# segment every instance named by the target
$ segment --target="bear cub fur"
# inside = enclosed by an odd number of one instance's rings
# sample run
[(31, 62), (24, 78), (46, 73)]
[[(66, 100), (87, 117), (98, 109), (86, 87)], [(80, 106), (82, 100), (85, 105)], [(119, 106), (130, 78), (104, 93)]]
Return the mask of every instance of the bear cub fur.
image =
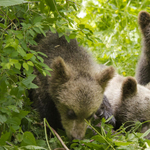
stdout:
[(49, 123), (55, 130), (60, 129), (64, 129), (67, 135), (71, 139), (82, 139), (85, 134), (87, 126), (85, 119), (89, 121), (94, 114), (95, 114), (102, 102), (103, 98), (103, 94), (106, 86), (109, 80), (113, 77), (114, 73), (113, 67), (108, 67), (102, 71), (99, 66), (92, 58), (83, 47), (78, 46), (76, 39), (71, 39), (69, 43), (68, 43), (63, 35), (60, 39), (57, 33), (48, 32), (46, 37), (39, 40), (39, 44), (34, 48), (36, 51), (40, 51), (46, 54), (49, 57), (44, 58), (44, 62), (52, 69), (51, 76), (44, 76), (35, 69), (35, 73), (37, 76), (34, 82), (36, 84), (40, 87), (36, 89), (30, 91), (30, 99), (35, 102), (41, 117), (42, 118), (46, 118)]
[[(126, 126), (133, 125), (136, 121), (140, 121), (142, 123), (146, 121), (147, 122), (142, 125), (141, 132), (145, 132), (146, 130), (150, 128), (150, 122), (147, 120), (150, 120), (150, 14), (142, 10), (139, 14), (139, 19), (138, 19), (142, 34), (143, 34), (143, 46), (140, 59), (139, 59), (136, 72), (136, 80), (132, 77), (125, 77), (121, 76), (116, 73), (114, 77), (115, 78), (112, 78), (107, 86), (104, 94), (107, 99), (111, 105), (112, 110), (115, 118), (116, 120), (116, 127), (114, 128), (118, 129), (124, 122)], [(149, 138), (150, 134), (146, 137)]]

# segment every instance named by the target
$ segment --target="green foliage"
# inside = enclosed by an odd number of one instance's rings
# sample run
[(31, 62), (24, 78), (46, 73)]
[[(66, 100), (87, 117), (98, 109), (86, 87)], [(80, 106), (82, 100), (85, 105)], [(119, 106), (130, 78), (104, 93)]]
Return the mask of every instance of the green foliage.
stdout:
[[(64, 149), (83, 150), (117, 150), (115, 149), (120, 150), (118, 149), (125, 150), (137, 150), (146, 149), (148, 150), (150, 146), (150, 141), (144, 138), (144, 137), (150, 133), (150, 130), (146, 131), (144, 134), (136, 132), (135, 131), (143, 124), (138, 122), (134, 126), (133, 124), (132, 130), (128, 131), (128, 132), (124, 129), (128, 127), (124, 127), (125, 124), (122, 125), (118, 131), (113, 131), (113, 127), (112, 126), (107, 124), (107, 121), (109, 120), (102, 119), (101, 124), (97, 126), (95, 126), (98, 122), (99, 120), (96, 121), (94, 127), (89, 123), (87, 121), (87, 124), (92, 128), (88, 130), (84, 140), (73, 140), (72, 143), (68, 143), (67, 139), (63, 139), (63, 143), (66, 147), (66, 145), (68, 146)], [(57, 138), (53, 138), (49, 141), (50, 147), (50, 149), (60, 148), (63, 146), (61, 145), (60, 145)], [(89, 135), (90, 132), (90, 138), (88, 137)]]
[[(96, 1), (88, 0), (83, 1), (79, 0), (70, 1), (66, 0), (43, 0), (37, 1), (33, 0), (27, 1), (29, 0), (0, 0), (0, 73), (0, 150), (9, 149), (9, 150), (40, 149), (54, 149), (62, 146), (56, 137), (52, 138), (49, 135), (45, 136), (43, 124), (39, 120), (38, 114), (31, 106), (32, 102), (28, 98), (28, 94), (27, 90), (33, 88), (39, 88), (32, 82), (36, 77), (33, 73), (33, 67), (35, 67), (44, 75), (50, 75), (51, 68), (44, 64), (44, 57), (48, 57), (44, 54), (35, 50), (33, 45), (37, 45), (36, 40), (37, 33), (46, 36), (46, 31), (50, 30), (54, 32), (58, 31), (60, 38), (63, 34), (68, 42), (73, 38), (77, 38), (81, 45), (88, 47), (90, 51), (92, 51), (98, 62), (109, 65), (115, 66), (120, 74), (127, 75), (134, 75), (136, 65), (140, 51), (141, 37), (138, 27), (137, 20), (138, 13), (142, 10), (150, 10), (149, 4), (148, 0), (143, 1), (139, 0), (94, 0)], [(97, 134), (98, 135), (93, 136), (93, 131), (88, 128), (85, 140), (75, 140), (71, 144), (63, 132), (59, 132), (65, 144), (70, 148), (75, 150), (100, 149), (148, 149), (150, 145), (150, 141), (143, 138), (149, 131), (143, 134), (133, 132), (126, 132), (123, 126), (118, 132), (113, 133), (111, 126), (105, 124), (104, 119), (101, 124), (101, 128), (93, 128)]]

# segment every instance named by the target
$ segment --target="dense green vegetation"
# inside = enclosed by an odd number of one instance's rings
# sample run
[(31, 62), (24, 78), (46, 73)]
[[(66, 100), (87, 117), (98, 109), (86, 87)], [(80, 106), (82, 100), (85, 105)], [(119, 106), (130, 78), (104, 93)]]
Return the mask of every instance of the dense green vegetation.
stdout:
[[(28, 94), (27, 89), (38, 87), (32, 83), (35, 77), (32, 73), (35, 66), (44, 75), (50, 75), (49, 70), (51, 69), (43, 63), (44, 61), (41, 56), (46, 54), (36, 52), (29, 48), (30, 46), (38, 44), (34, 40), (37, 34), (44, 34), (48, 30), (59, 33), (59, 36), (65, 35), (68, 42), (75, 37), (79, 43), (91, 51), (98, 62), (101, 63), (115, 66), (120, 74), (126, 76), (130, 75), (134, 77), (136, 65), (141, 48), (141, 36), (137, 21), (138, 13), (142, 10), (150, 11), (150, 5), (148, 0), (84, 0), (32, 0), (28, 1), (22, 0), (18, 1), (14, 0), (7, 0), (3, 1), (0, 1), (0, 70), (0, 150), (10, 150), (39, 149), (54, 149), (63, 147), (55, 136), (54, 138), (46, 134), (46, 119), (43, 124), (38, 118), (38, 114), (31, 106), (32, 102), (28, 98)], [(74, 140), (72, 144), (61, 130), (59, 133), (68, 149), (82, 150), (95, 149), (146, 149), (150, 149), (150, 141), (143, 138), (150, 132), (149, 129), (145, 134), (135, 133), (136, 129), (142, 124), (138, 123), (130, 132), (126, 132), (123, 126), (121, 128), (118, 132), (112, 132), (112, 126), (105, 124), (105, 120), (102, 119), (101, 128), (95, 127), (94, 129), (97, 135), (93, 136), (93, 131), (90, 129), (87, 130), (87, 134), (84, 140)], [(71, 34), (68, 36), (68, 32)]]

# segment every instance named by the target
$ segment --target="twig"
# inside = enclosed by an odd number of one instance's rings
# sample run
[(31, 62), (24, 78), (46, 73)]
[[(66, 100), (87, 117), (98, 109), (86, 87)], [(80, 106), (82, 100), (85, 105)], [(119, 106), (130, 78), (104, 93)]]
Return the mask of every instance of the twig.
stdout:
[(11, 144), (10, 144), (7, 140), (6, 142), (7, 144), (11, 146), (13, 145)]
[(54, 133), (58, 139), (61, 143), (62, 145), (65, 149), (65, 150), (69, 150), (66, 145), (65, 145), (63, 141), (56, 131), (51, 127)]
[[(53, 135), (57, 137), (57, 138), (65, 149), (65, 150), (69, 150), (66, 145), (65, 145), (63, 141), (56, 131), (51, 127), (45, 118), (44, 119), (44, 127), (46, 123), (47, 125), (51, 131)], [(47, 134), (46, 133), (46, 135), (47, 135)], [(47, 140), (47, 142), (48, 142), (48, 141)], [(48, 143), (48, 145), (49, 145), (49, 144)]]
[(0, 9), (1, 12), (10, 20), (13, 25), (14, 23), (14, 25), (17, 31), (18, 29), (16, 25), (5, 13), (5, 12)]

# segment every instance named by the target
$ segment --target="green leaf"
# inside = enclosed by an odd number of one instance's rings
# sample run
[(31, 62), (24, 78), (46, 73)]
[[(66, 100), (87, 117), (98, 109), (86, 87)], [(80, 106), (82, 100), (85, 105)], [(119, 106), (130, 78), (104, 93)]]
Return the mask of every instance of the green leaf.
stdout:
[(42, 21), (42, 16), (36, 16), (33, 20), (33, 24), (35, 24)]
[(85, 27), (85, 25), (83, 24), (79, 24), (79, 28), (84, 29)]
[(12, 117), (8, 119), (7, 122), (8, 123), (12, 125), (13, 126), (19, 126), (21, 123), (21, 119), (17, 117)]
[(36, 34), (35, 33), (32, 29), (29, 29), (28, 31), (32, 37), (35, 37)]
[(104, 137), (103, 137), (99, 135), (96, 135), (91, 138), (101, 143), (104, 143), (105, 141)]
[(36, 140), (37, 145), (42, 147), (46, 147), (46, 141), (42, 140)]
[(19, 111), (18, 107), (13, 105), (9, 105), (8, 108), (12, 111), (19, 113)]
[(32, 58), (33, 56), (33, 54), (31, 53), (27, 53), (29, 54), (25, 54), (27, 55), (23, 58), (26, 60), (28, 60)]
[(101, 145), (93, 143), (84, 143), (85, 145), (93, 149), (103, 149), (103, 145)]
[(39, 27), (39, 29), (44, 36), (46, 37), (46, 35), (42, 28)]
[(25, 79), (22, 80), (22, 82), (28, 89), (33, 88), (38, 88), (38, 86), (33, 83), (32, 82), (36, 76), (37, 75), (30, 74), (32, 75), (30, 75)]
[(29, 111), (20, 110), (20, 112), (18, 113), (14, 112), (13, 111), (12, 116), (19, 118), (20, 120), (26, 116), (27, 114), (28, 116)]
[(5, 6), (5, 7), (14, 5), (21, 4), (26, 2), (28, 1), (21, 0), (17, 1), (19, 0), (0, 0), (0, 6)]
[(16, 136), (17, 141), (21, 142), (23, 139), (23, 134), (18, 133)]
[(33, 65), (32, 61), (28, 61), (27, 64), (31, 66), (34, 66), (34, 63)]
[(33, 29), (36, 33), (41, 34), (41, 32), (39, 28), (37, 27), (33, 27)]
[(50, 72), (46, 70), (44, 70), (47, 75), (51, 76)]
[(22, 146), (21, 149), (34, 150), (47, 150), (47, 149), (39, 146), (29, 145), (27, 146)]
[(28, 85), (28, 89), (34, 89), (39, 87), (35, 84), (33, 83), (30, 83), (29, 87)]
[(27, 63), (24, 62), (23, 65), (24, 68), (28, 71), (29, 68)]
[(8, 140), (10, 136), (10, 132), (6, 132), (6, 133), (1, 135), (0, 140), (0, 146), (6, 145), (6, 141)]
[(51, 11), (54, 11), (55, 9), (56, 4), (55, 0), (45, 0), (46, 4), (49, 6)]
[(27, 131), (26, 131), (23, 136), (23, 140), (21, 144), (23, 146), (32, 145), (36, 146), (36, 144), (37, 146), (36, 141), (32, 133)]
[(76, 34), (75, 33), (71, 33), (69, 36), (70, 39), (72, 39), (76, 38)]
[(26, 56), (26, 53), (21, 46), (17, 46), (19, 47), (17, 48), (18, 54), (19, 52), (21, 56), (24, 57)]
[(50, 29), (52, 33), (56, 33), (55, 27), (54, 29), (52, 26), (49, 26)]
[(20, 70), (21, 68), (21, 64), (20, 63), (16, 63), (14, 64), (16, 69)]
[(38, 56), (37, 57), (43, 64), (44, 60), (42, 57)]
[(2, 27), (4, 29), (7, 27), (3, 24), (1, 23), (0, 22), (0, 27)]
[(118, 146), (128, 146), (129, 145), (133, 143), (131, 142), (127, 142), (115, 141), (115, 145)]
[(150, 133), (150, 129), (149, 129), (144, 133), (142, 133), (144, 134), (140, 137), (143, 138), (149, 134)]
[(27, 51), (28, 50), (27, 43), (24, 42), (26, 41), (21, 41), (21, 45), (23, 49)]
[(7, 121), (7, 117), (4, 115), (0, 114), (0, 124), (1, 124)]
[(70, 40), (69, 36), (65, 35), (65, 37), (68, 43), (70, 42)]
[(41, 52), (38, 52), (39, 54), (44, 56), (47, 57), (47, 55)]

